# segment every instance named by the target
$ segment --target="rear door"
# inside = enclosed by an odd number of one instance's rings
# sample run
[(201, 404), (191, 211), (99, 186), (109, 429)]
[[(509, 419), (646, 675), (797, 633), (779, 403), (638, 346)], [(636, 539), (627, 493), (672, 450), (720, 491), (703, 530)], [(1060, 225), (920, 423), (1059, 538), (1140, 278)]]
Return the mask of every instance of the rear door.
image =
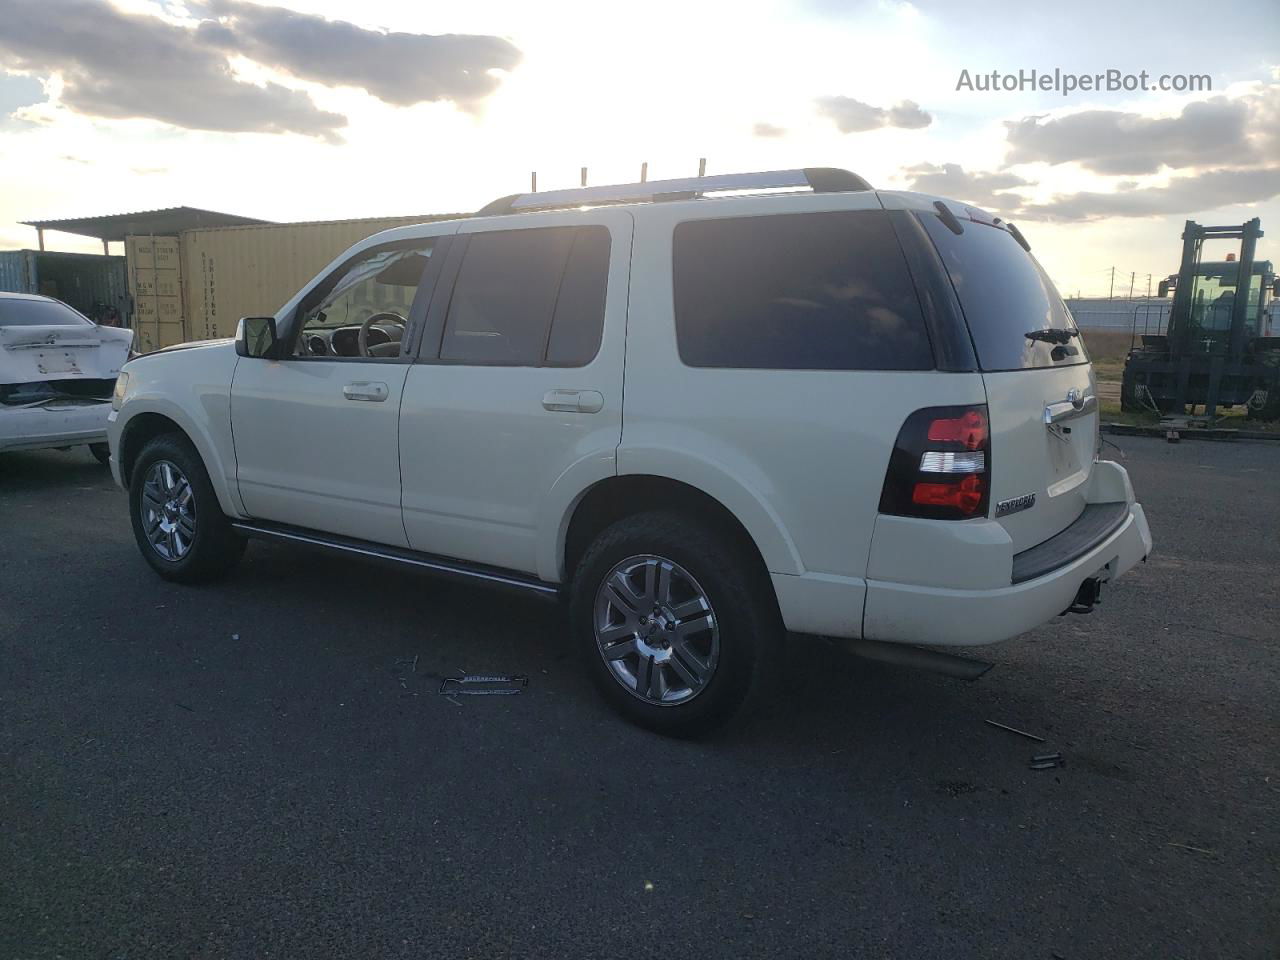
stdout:
[(971, 335), (987, 391), (991, 433), (992, 510), (1019, 551), (1043, 542), (1076, 520), (1086, 506), (1086, 492), (1097, 446), (1098, 418), (1095, 379), (1081, 338), (1064, 303), (1044, 271), (1012, 233), (979, 211), (953, 204), (950, 226), (936, 213), (919, 214), (951, 277)]
[(551, 508), (563, 487), (575, 492), (614, 472), (622, 422), (623, 354), (625, 344), (632, 216), (623, 210), (598, 210), (526, 217), (479, 218), (463, 225), (454, 241), (425, 326), (419, 361), (411, 367), (404, 390), (399, 434), (404, 526), (413, 549), (555, 578), (554, 564), (537, 550), (545, 525), (559, 522), (563, 511)]

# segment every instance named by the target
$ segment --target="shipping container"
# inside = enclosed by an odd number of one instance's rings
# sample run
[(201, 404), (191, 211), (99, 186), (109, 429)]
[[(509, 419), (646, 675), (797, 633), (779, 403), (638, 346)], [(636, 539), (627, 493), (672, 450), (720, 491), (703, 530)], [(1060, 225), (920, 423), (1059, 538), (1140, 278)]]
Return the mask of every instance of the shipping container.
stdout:
[(130, 312), (125, 257), (27, 250), (0, 252), (0, 291), (42, 294), (62, 300), (95, 321), (123, 325)]
[(181, 268), (187, 340), (233, 337), (240, 317), (272, 314), (336, 257), (353, 244), (380, 231), (400, 226), (462, 216), (445, 215), (206, 228), (181, 233)]

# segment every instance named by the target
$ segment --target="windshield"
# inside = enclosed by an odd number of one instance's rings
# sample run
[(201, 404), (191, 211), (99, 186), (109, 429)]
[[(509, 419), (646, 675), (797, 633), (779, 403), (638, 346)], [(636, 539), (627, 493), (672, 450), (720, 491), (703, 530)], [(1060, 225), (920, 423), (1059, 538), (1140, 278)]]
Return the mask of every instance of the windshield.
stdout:
[(376, 315), (399, 318), (401, 322), (407, 317), (430, 253), (430, 242), (425, 240), (422, 248), (404, 248), (380, 250), (350, 266), (320, 303), (305, 316), (303, 323), (306, 330), (329, 330), (363, 322), (366, 318)]
[(944, 263), (958, 297), (983, 371), (995, 371), (1051, 367), (1085, 363), (1089, 360), (1073, 319), (1051, 281), (1033, 257), (1003, 228), (962, 219), (962, 234), (954, 234), (936, 214), (919, 215)]
[[(1206, 333), (1221, 333), (1230, 331), (1235, 298), (1238, 294), (1238, 263), (1223, 263), (1202, 265), (1193, 282), (1191, 321), (1194, 328)], [(1262, 275), (1253, 273), (1247, 293), (1248, 299), (1245, 316), (1245, 328), (1248, 336), (1256, 335), (1262, 297)]]
[(89, 320), (67, 305), (58, 301), (21, 298), (0, 297), (0, 327), (15, 327), (92, 324)]

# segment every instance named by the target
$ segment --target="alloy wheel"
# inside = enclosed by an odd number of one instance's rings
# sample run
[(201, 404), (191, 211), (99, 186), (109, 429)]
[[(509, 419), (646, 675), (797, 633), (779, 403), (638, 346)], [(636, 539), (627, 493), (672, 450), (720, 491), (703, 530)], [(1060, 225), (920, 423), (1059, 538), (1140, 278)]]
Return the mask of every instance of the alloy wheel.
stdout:
[(169, 561), (179, 561), (188, 554), (193, 544), (196, 533), (196, 519), (193, 489), (188, 479), (179, 467), (169, 460), (158, 460), (148, 468), (139, 494), (143, 527), (147, 540), (158, 555)]
[(603, 579), (596, 595), (593, 625), (599, 653), (616, 681), (645, 703), (664, 706), (686, 703), (705, 689), (714, 675), (720, 655), (719, 624), (705, 591), (688, 571), (669, 559), (651, 555), (631, 556), (615, 565)]

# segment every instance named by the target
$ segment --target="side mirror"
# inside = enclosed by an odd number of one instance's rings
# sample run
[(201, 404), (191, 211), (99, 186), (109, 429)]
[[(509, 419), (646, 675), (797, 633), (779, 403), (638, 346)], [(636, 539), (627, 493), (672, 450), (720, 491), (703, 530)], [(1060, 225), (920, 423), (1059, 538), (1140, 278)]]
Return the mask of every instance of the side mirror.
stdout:
[(1167, 297), (1169, 290), (1169, 284), (1167, 280), (1158, 282), (1158, 295), (1161, 299)]
[(244, 357), (267, 359), (278, 359), (279, 342), (274, 317), (246, 317), (239, 320), (235, 342), (237, 354)]
[(1272, 287), (1272, 292), (1274, 297), (1280, 297), (1280, 279), (1278, 279), (1273, 282)]

